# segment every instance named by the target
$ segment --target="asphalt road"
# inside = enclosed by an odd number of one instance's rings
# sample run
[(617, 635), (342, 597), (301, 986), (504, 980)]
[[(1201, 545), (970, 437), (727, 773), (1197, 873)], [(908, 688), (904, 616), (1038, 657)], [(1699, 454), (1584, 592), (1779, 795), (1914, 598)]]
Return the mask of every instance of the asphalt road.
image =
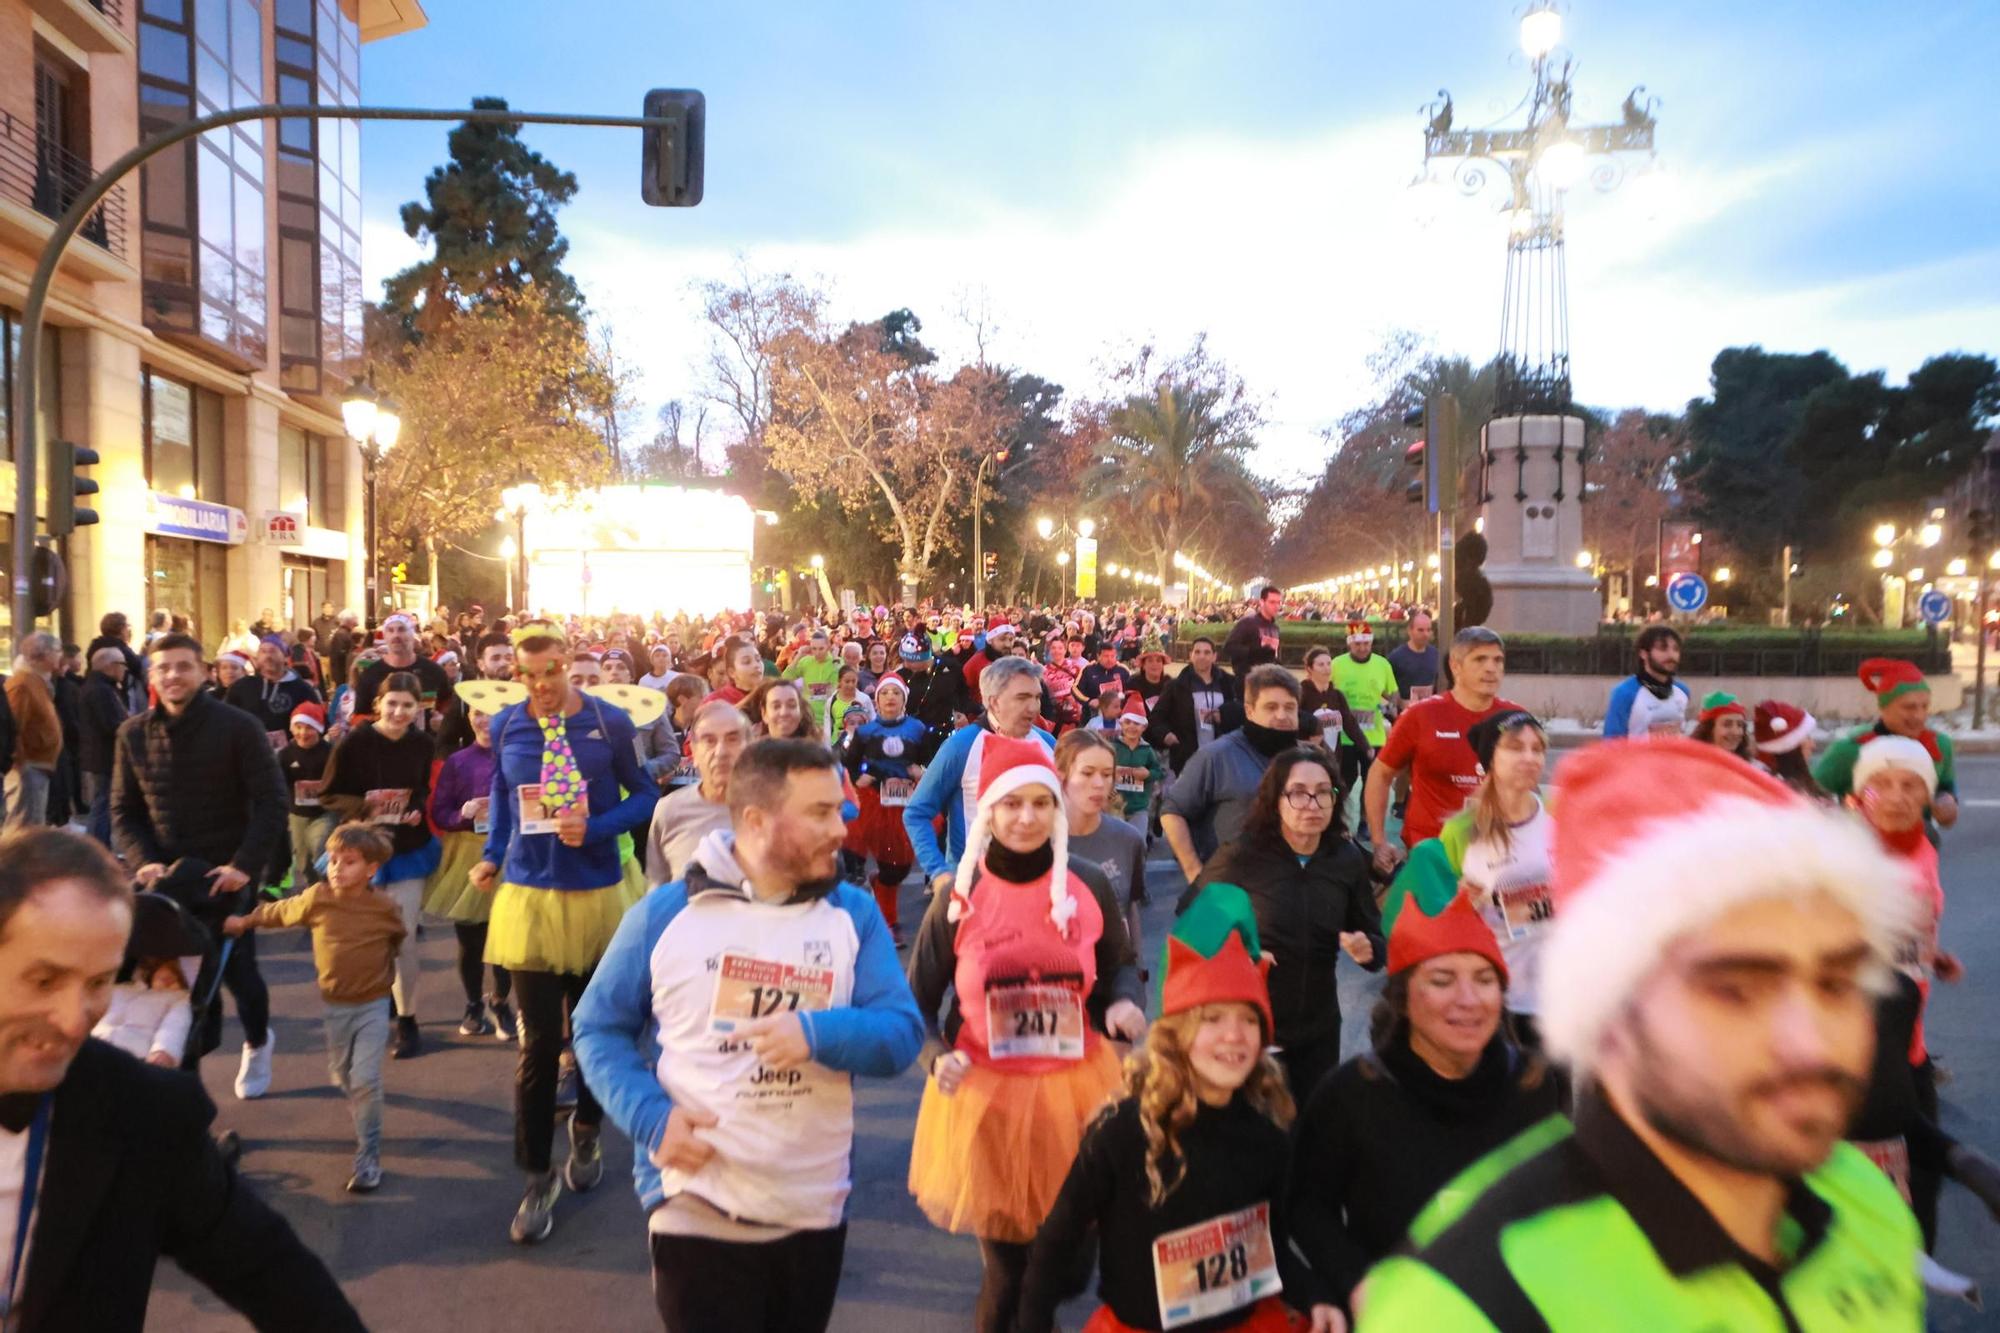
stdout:
[[(450, 929), (434, 925), (422, 943), (425, 1054), (387, 1067), (383, 1190), (365, 1199), (343, 1193), (353, 1142), (343, 1100), (327, 1085), (310, 958), (305, 937), (266, 936), (259, 950), (272, 991), (278, 1045), (272, 1094), (255, 1103), (236, 1102), (231, 1091), (236, 1031), (201, 1070), (221, 1110), (218, 1122), (245, 1137), (244, 1173), (330, 1265), (372, 1328), (383, 1330), (458, 1328), (506, 1330), (654, 1328), (641, 1214), (630, 1186), (630, 1147), (616, 1132), (606, 1135), (608, 1167), (604, 1182), (588, 1196), (564, 1196), (551, 1240), (531, 1249), (510, 1245), (505, 1234), (522, 1185), (511, 1163), (511, 1046), (456, 1036), (458, 993)], [(895, 1080), (858, 1082), (851, 1223), (836, 1331), (878, 1333), (965, 1328), (980, 1275), (975, 1243), (935, 1231), (914, 1207), (904, 1187), (910, 1137), (922, 1083), (912, 1071)], [(1960, 764), (1965, 813), (1946, 843), (1944, 944), (1964, 961), (1968, 978), (1958, 987), (1936, 987), (1926, 1021), (1931, 1041), (1954, 1075), (1942, 1091), (1944, 1122), (1951, 1133), (2000, 1157), (2000, 1031), (1990, 1019), (2000, 998), (2000, 905), (1991, 868), (2000, 861), (2000, 758), (1966, 758)], [(2000, 1226), (1963, 1190), (1947, 1187), (1938, 1258), (2000, 1296)], [(169, 1265), (162, 1268), (147, 1327), (189, 1333), (245, 1327), (219, 1302)], [(1147, 952), (1155, 951), (1183, 882), (1170, 861), (1153, 865)], [(1965, 1307), (1935, 1306), (1930, 1327), (1953, 1331), (2000, 1327)], [(1352, 1040), (1367, 987), (1351, 973), (1341, 987)], [(1085, 1298), (1066, 1311), (1065, 1327), (1079, 1327), (1093, 1303)], [(916, 889), (905, 890), (904, 918), (916, 920)]]

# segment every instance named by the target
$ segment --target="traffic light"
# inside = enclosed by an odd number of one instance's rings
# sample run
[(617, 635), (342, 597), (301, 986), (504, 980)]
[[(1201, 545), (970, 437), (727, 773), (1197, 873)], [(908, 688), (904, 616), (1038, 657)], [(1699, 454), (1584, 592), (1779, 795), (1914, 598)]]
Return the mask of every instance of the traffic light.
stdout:
[(96, 495), (100, 489), (98, 481), (79, 473), (78, 469), (96, 465), (101, 458), (95, 449), (56, 439), (51, 446), (51, 469), (48, 480), (46, 525), (50, 535), (66, 535), (78, 527), (98, 524), (100, 519), (95, 509), (78, 503), (79, 497)]
[(690, 207), (700, 204), (703, 194), (705, 120), (705, 97), (700, 91), (656, 89), (647, 92), (642, 114), (649, 119), (662, 118), (671, 123), (643, 128), (642, 197), (649, 206)]
[(1418, 473), (1406, 485), (1406, 499), (1412, 503), (1422, 503), (1428, 501), (1427, 484), (1429, 474), (1426, 465), (1427, 446), (1425, 440), (1419, 440), (1406, 449), (1405, 461)]
[(990, 581), (997, 576), (998, 558), (995, 552), (986, 552), (983, 557), (982, 566), (982, 574), (985, 579)]
[(407, 562), (399, 561), (391, 567), (392, 583), (401, 584), (407, 581)]

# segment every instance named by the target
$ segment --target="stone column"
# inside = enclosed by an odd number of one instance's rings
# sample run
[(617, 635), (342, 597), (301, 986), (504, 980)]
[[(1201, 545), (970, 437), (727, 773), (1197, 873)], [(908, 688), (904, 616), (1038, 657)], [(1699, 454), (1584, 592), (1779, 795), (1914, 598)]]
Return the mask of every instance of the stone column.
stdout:
[(1577, 568), (1574, 560), (1583, 546), (1581, 499), (1585, 475), (1580, 461), (1586, 422), (1575, 416), (1519, 416), (1494, 419), (1481, 432), (1488, 465), (1483, 528), (1489, 551), (1482, 571), (1493, 588), (1494, 606), (1489, 622), (1497, 631), (1584, 635), (1596, 633), (1601, 602), (1592, 570)]
[(244, 544), (230, 548), (228, 558), (228, 603), (230, 619), (240, 617), (253, 624), (266, 607), (278, 611), (282, 598), (280, 548), (268, 544), (263, 533), (263, 516), (279, 506), (279, 418), (277, 405), (258, 394), (224, 399), (225, 489), (229, 503), (245, 511), (250, 534)]

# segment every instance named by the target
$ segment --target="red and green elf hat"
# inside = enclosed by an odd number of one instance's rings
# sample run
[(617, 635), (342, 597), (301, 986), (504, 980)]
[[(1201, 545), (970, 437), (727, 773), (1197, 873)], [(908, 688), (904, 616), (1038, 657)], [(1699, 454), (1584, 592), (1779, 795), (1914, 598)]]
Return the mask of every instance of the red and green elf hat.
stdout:
[(1748, 720), (1748, 711), (1737, 696), (1724, 690), (1708, 693), (1701, 701), (1698, 722), (1711, 722), (1722, 716), (1733, 715)]
[(1921, 670), (1913, 663), (1898, 659), (1873, 658), (1862, 661), (1858, 674), (1861, 681), (1868, 690), (1876, 695), (1879, 706), (1884, 707), (1904, 695), (1915, 692), (1930, 692), (1930, 688)]
[(1159, 1012), (1164, 1016), (1215, 1003), (1240, 1002), (1252, 1005), (1262, 1018), (1267, 1039), (1274, 1027), (1265, 977), (1273, 961), (1261, 951), (1255, 918), (1247, 893), (1240, 886), (1211, 882), (1177, 920), (1163, 948)]

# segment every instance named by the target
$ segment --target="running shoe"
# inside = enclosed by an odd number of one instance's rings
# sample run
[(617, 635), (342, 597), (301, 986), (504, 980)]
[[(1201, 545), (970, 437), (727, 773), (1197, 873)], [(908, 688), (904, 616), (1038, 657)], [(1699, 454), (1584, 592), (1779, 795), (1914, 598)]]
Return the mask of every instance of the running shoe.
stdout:
[(579, 1193), (587, 1192), (601, 1180), (604, 1168), (598, 1127), (581, 1125), (573, 1117), (568, 1128), (571, 1150), (563, 1172), (565, 1182), (572, 1191)]
[(471, 1037), (490, 1035), (492, 1028), (485, 1018), (483, 1003), (473, 1002), (468, 1004), (465, 1015), (458, 1029), (460, 1035)]
[(353, 1172), (345, 1187), (347, 1192), (360, 1194), (371, 1193), (378, 1189), (382, 1181), (383, 1175), (378, 1160), (372, 1156), (358, 1158)]
[(580, 1077), (573, 1052), (565, 1050), (561, 1056), (555, 1102), (558, 1111), (573, 1111), (577, 1103)]
[(510, 1225), (510, 1239), (517, 1244), (535, 1244), (547, 1238), (553, 1227), (553, 1209), (562, 1189), (562, 1181), (555, 1171), (550, 1171), (529, 1176), (524, 1196)]
[(486, 1002), (495, 1037), (501, 1041), (512, 1042), (517, 1041), (516, 1018), (508, 1000), (489, 996)]
[(397, 1028), (392, 1053), (393, 1058), (401, 1060), (414, 1057), (419, 1054), (421, 1048), (417, 1020), (411, 1016), (399, 1016), (396, 1021)]
[(272, 1054), (275, 1046), (275, 1031), (267, 1029), (266, 1042), (260, 1047), (253, 1047), (247, 1043), (243, 1045), (239, 1071), (234, 1082), (234, 1094), (241, 1100), (259, 1099), (268, 1091), (271, 1081)]

